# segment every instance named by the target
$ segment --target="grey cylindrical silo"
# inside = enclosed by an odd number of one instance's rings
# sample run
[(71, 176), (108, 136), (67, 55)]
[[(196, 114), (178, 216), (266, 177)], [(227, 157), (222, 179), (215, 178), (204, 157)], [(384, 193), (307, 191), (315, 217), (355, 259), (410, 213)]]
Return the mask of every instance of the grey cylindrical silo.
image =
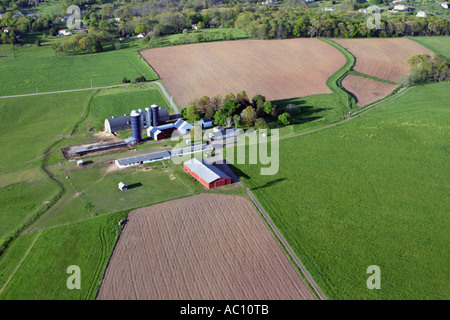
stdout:
[(132, 139), (133, 137), (136, 142), (141, 142), (142, 138), (141, 133), (140, 118), (140, 114), (134, 110), (130, 113), (131, 129)]
[(158, 105), (154, 104), (152, 106), (151, 104), (152, 116), (152, 126), (155, 127), (159, 125), (159, 109)]
[(144, 113), (142, 109), (138, 109), (138, 111), (140, 115), (140, 122), (141, 130), (144, 126)]
[(150, 108), (146, 107), (145, 110), (145, 127), (147, 127), (147, 128), (151, 126), (152, 125), (151, 120), (152, 116), (151, 118), (151, 113)]

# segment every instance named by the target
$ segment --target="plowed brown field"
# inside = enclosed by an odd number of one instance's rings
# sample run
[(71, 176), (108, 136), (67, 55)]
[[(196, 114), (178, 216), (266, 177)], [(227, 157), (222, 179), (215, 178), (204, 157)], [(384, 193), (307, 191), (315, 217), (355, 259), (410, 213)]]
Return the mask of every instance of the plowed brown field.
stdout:
[(380, 99), (386, 96), (392, 92), (396, 87), (396, 85), (389, 84), (363, 77), (349, 74), (342, 81), (342, 85), (345, 89), (353, 94), (357, 98), (356, 104), (359, 106), (363, 106), (370, 103)]
[(315, 299), (249, 200), (242, 197), (227, 195), (202, 194), (191, 197), (167, 202), (136, 210), (129, 214), (129, 219), (117, 244), (101, 285), (97, 299), (227, 299)]
[(179, 106), (184, 108), (192, 98), (199, 98), (205, 95), (212, 96), (217, 93), (224, 95), (228, 92), (236, 93), (241, 90), (245, 90), (250, 99), (256, 94), (262, 94), (269, 100), (284, 99), (322, 93), (332, 93), (326, 85), (326, 80), (346, 63), (345, 57), (335, 48), (317, 39), (289, 39), (287, 40), (248, 40), (193, 44), (144, 50), (140, 53), (157, 73)]
[(353, 55), (356, 59), (354, 70), (359, 72), (395, 82), (399, 81), (401, 76), (409, 73), (409, 67), (405, 59), (416, 54), (425, 54), (434, 55), (431, 51), (423, 47), (414, 41), (404, 38), (391, 38), (389, 39), (334, 39), (333, 41), (339, 44)]

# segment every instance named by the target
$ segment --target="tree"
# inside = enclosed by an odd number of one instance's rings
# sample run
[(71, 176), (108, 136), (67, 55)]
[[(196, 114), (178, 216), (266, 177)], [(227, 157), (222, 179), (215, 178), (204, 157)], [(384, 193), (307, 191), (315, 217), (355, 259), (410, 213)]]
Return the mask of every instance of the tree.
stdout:
[(245, 108), (241, 115), (243, 123), (247, 126), (253, 126), (257, 117), (256, 112), (253, 107), (249, 106), (246, 108)]
[(225, 126), (226, 122), (226, 120), (228, 116), (224, 110), (222, 109), (218, 109), (220, 110), (217, 110), (214, 116), (214, 124), (216, 125)]
[(211, 99), (211, 104), (214, 109), (214, 110), (218, 110), (222, 104), (223, 103), (222, 96), (219, 94), (215, 94)]
[(205, 118), (213, 118), (216, 111), (216, 110), (211, 104), (206, 107), (204, 113), (205, 111)]
[(234, 94), (230, 92), (228, 93), (227, 93), (224, 97), (223, 101), (225, 102), (229, 100), (236, 100), (236, 98)]
[(278, 121), (284, 125), (289, 125), (291, 122), (291, 115), (288, 113), (286, 112), (284, 113), (280, 115), (279, 114)]
[(195, 106), (191, 106), (187, 108), (186, 113), (186, 117), (188, 121), (189, 122), (193, 123), (194, 122), (200, 120), (200, 117), (196, 107)]
[(255, 122), (255, 126), (259, 129), (265, 129), (267, 128), (267, 124), (265, 120), (262, 118), (257, 118)]
[(242, 90), (238, 92), (236, 96), (236, 100), (241, 101), (239, 100), (244, 99), (248, 101), (249, 99), (245, 91), (243, 90)]
[(131, 80), (130, 80), (125, 77), (122, 79), (122, 83), (131, 83)]
[(143, 23), (140, 23), (136, 24), (136, 25), (134, 30), (136, 34), (138, 34), (145, 33), (147, 30), (147, 28), (145, 24)]
[(276, 106), (273, 108), (272, 115), (274, 118), (278, 118), (279, 114), (278, 108)]
[(274, 108), (274, 106), (271, 101), (265, 101), (263, 105), (264, 112), (269, 115), (271, 114)]

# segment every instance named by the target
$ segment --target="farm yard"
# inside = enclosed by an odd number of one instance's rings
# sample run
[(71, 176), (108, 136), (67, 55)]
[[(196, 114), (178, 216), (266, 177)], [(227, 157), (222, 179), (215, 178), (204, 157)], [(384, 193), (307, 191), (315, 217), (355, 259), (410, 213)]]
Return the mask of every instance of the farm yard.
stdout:
[(244, 89), (250, 98), (259, 93), (263, 93), (268, 100), (277, 100), (331, 92), (325, 83), (329, 77), (345, 64), (345, 57), (335, 48), (317, 39), (263, 40), (246, 40), (196, 44), (152, 49), (141, 51), (142, 56), (157, 73), (180, 107), (187, 107), (190, 100), (197, 97), (205, 96), (212, 96), (218, 93), (224, 95), (229, 92), (237, 92)]
[(355, 71), (389, 81), (400, 82), (402, 75), (408, 74), (409, 68), (406, 59), (415, 54), (425, 54), (434, 55), (433, 52), (413, 41), (405, 38), (397, 39), (333, 39), (334, 42), (340, 45), (354, 56), (356, 60), (354, 68)]
[(287, 257), (283, 252), (250, 201), (243, 197), (220, 195), (207, 195), (203, 194), (135, 210), (130, 213), (127, 222), (114, 251), (102, 282), (97, 299), (149, 299), (153, 300), (202, 299), (250, 300), (258, 299), (315, 299), (312, 295)]
[(392, 84), (387, 83), (378, 81), (368, 78), (360, 76), (349, 74), (342, 81), (342, 86), (356, 97), (356, 106), (364, 106), (368, 104), (378, 100), (390, 94), (397, 86)]

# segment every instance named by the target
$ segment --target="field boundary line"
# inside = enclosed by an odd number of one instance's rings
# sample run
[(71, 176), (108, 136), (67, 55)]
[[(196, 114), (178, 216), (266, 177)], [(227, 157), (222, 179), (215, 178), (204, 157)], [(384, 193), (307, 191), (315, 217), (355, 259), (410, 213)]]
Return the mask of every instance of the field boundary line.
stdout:
[(259, 203), (255, 197), (247, 187), (246, 192), (255, 206), (256, 206), (259, 211), (278, 239), (282, 244), (298, 268), (299, 268), (311, 287), (312, 287), (320, 300), (327, 300), (326, 296), (322, 292), (304, 266), (300, 261), (297, 256), (284, 238), (268, 215), (264, 210), (260, 203)]
[(0, 287), (0, 296), (9, 284), (10, 283), (12, 279), (20, 268), (25, 260), (28, 256), (41, 234), (41, 232), (38, 232), (37, 234), (30, 245), (27, 250), (22, 257), (4, 283), (2, 287)]

